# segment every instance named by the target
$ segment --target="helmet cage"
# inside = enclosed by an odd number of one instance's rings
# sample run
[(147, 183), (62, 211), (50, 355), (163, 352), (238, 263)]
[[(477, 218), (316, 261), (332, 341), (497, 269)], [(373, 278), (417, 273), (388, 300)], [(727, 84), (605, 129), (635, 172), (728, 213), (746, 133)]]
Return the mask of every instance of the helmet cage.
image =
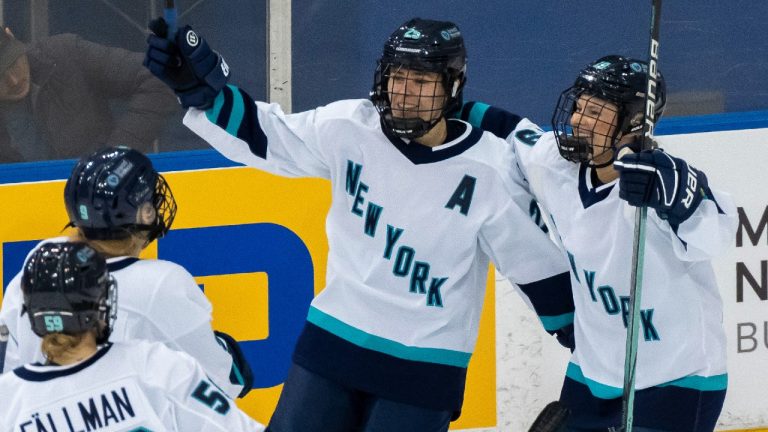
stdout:
[(148, 242), (151, 242), (158, 238), (164, 237), (170, 229), (176, 214), (177, 206), (171, 190), (163, 176), (158, 173), (152, 204), (156, 214), (155, 221), (151, 224), (146, 225), (142, 224), (136, 224), (129, 228), (131, 232), (144, 231), (148, 231)]
[[(623, 110), (617, 110), (603, 99), (587, 92), (582, 88), (574, 86), (561, 93), (552, 120), (553, 129), (561, 156), (567, 160), (577, 163), (588, 163), (592, 166), (599, 167), (610, 165), (610, 161), (599, 163), (592, 161), (613, 150), (621, 134), (621, 129), (615, 125), (622, 123)], [(579, 123), (574, 125), (574, 114), (579, 114)], [(577, 113), (577, 106), (581, 98), (581, 111)], [(595, 147), (599, 147), (603, 150), (595, 153)]]
[[(647, 63), (615, 55), (602, 58), (582, 69), (574, 84), (562, 93), (552, 118), (552, 124), (561, 154), (567, 160), (580, 163), (586, 162), (593, 166), (598, 167), (610, 165), (611, 160), (595, 165), (593, 159), (609, 151), (614, 151), (619, 140), (625, 135), (639, 132), (643, 127), (648, 70)], [(615, 126), (609, 135), (585, 128), (586, 123), (582, 123), (576, 134), (572, 122), (576, 103), (582, 95), (594, 105), (606, 106), (606, 101), (615, 105), (611, 115), (601, 113), (603, 127), (609, 117)], [(666, 103), (666, 89), (663, 77), (657, 70), (654, 113), (656, 120), (660, 119)], [(593, 155), (595, 145), (606, 148), (603, 152)], [(594, 129), (599, 129), (596, 121)], [(591, 98), (597, 98), (602, 101), (596, 101)]]
[[(388, 63), (381, 59), (376, 71), (373, 97), (375, 105), (386, 127), (400, 137), (411, 139), (421, 137), (434, 127), (441, 119), (460, 106), (460, 91), (463, 84), (463, 76), (453, 71), (433, 71), (426, 68), (414, 68), (402, 63)], [(400, 109), (392, 106), (393, 97), (405, 106)], [(389, 84), (393, 80), (402, 80), (403, 84), (396, 86)], [(431, 73), (438, 73), (438, 79), (434, 80), (430, 78)], [(412, 103), (412, 98), (418, 102)], [(404, 99), (410, 99), (407, 104)]]
[[(378, 62), (370, 98), (380, 115), (384, 129), (403, 138), (413, 139), (424, 135), (442, 119), (461, 106), (466, 69), (466, 53), (460, 31), (453, 23), (427, 20), (416, 18), (400, 26), (389, 38), (385, 44), (382, 56)], [(402, 79), (406, 81), (397, 85), (401, 94), (390, 93), (396, 87), (390, 82), (394, 79)], [(425, 79), (425, 73), (439, 73), (439, 80)], [(442, 95), (435, 94), (439, 84), (442, 88)], [(400, 106), (392, 106), (394, 96)], [(408, 101), (401, 100), (407, 95)], [(415, 104), (412, 98), (418, 98)]]

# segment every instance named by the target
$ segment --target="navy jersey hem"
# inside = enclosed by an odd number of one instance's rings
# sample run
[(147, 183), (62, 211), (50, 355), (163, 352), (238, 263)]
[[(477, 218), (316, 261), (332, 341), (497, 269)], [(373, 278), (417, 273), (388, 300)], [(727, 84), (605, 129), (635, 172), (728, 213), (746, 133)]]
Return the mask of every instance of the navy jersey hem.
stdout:
[(355, 345), (311, 323), (307, 322), (298, 340), (293, 357), (295, 363), (311, 371), (348, 387), (394, 401), (437, 410), (460, 411), (463, 401), (467, 369), (460, 367), (401, 359)]

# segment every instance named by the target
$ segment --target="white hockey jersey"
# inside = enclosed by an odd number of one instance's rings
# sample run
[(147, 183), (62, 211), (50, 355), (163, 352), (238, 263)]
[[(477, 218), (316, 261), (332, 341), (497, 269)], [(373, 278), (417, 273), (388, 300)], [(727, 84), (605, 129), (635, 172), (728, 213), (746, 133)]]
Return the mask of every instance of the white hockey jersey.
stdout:
[(242, 90), (228, 85), (207, 112), (190, 108), (183, 122), (229, 159), (279, 175), (330, 179), (333, 199), (326, 221), (329, 250), (325, 289), (311, 302), (307, 326), (299, 340), (293, 360), (311, 370), (378, 394), (419, 405), (434, 403), (436, 408), (460, 408), (467, 365), (476, 341), (489, 263), (493, 262), (501, 273), (520, 285), (531, 284), (542, 290), (555, 284), (569, 292), (567, 266), (557, 248), (532, 221), (527, 210), (532, 197), (521, 187), (522, 178), (512, 168), (515, 156), (506, 142), (456, 119), (449, 122), (449, 142), (432, 148), (384, 134), (376, 108), (367, 100), (344, 100), (306, 112), (285, 115), (278, 105), (255, 102)]
[(116, 431), (178, 431), (182, 432), (205, 431), (233, 432), (238, 431), (263, 431), (265, 427), (239, 410), (234, 401), (221, 392), (210, 380), (196, 361), (187, 354), (171, 350), (157, 342), (138, 341), (130, 343), (105, 344), (90, 358), (75, 364), (64, 366), (28, 364), (0, 376), (0, 430), (11, 432), (50, 431)]
[[(545, 132), (528, 120), (479, 103), (468, 103), (461, 115), (507, 139), (514, 146), (519, 167), (535, 197), (544, 209), (571, 265), (574, 301), (576, 309), (574, 322), (576, 347), (567, 371), (569, 377), (588, 386), (595, 396), (608, 399), (622, 396), (635, 214), (636, 209), (619, 198), (618, 180), (602, 185), (593, 185), (591, 168), (561, 158), (553, 132)], [(726, 362), (726, 339), (723, 327), (723, 307), (710, 259), (724, 252), (732, 241), (737, 224), (735, 205), (728, 194), (709, 189), (706, 197), (691, 218), (674, 228), (649, 209), (646, 232), (636, 388), (669, 385), (705, 390), (724, 390), (727, 385)]]
[[(118, 283), (118, 307), (117, 318), (110, 337), (111, 342), (125, 342), (137, 339), (161, 342), (175, 350), (187, 352), (199, 362), (210, 377), (234, 399), (242, 389), (241, 385), (232, 383), (229, 378), (233, 363), (232, 357), (217, 342), (211, 327), (212, 306), (189, 273), (182, 267), (169, 261), (149, 259), (145, 260), (132, 257), (116, 257), (107, 259), (108, 269)], [(26, 363), (45, 361), (40, 346), (41, 339), (32, 332), (28, 316), (21, 314), (23, 299), (20, 286), (21, 272), (8, 283), (0, 312), (0, 322), (5, 322), (10, 332), (4, 368), (5, 372)], [(67, 237), (57, 237), (40, 243), (66, 241)]]

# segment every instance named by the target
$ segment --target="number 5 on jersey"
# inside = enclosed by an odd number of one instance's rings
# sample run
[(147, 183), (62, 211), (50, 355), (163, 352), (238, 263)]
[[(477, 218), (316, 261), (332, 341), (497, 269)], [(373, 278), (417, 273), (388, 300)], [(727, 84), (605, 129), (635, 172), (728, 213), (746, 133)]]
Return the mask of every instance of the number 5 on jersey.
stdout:
[(221, 415), (226, 415), (230, 408), (230, 403), (224, 395), (209, 383), (205, 381), (201, 381), (192, 393), (192, 397), (199, 401)]

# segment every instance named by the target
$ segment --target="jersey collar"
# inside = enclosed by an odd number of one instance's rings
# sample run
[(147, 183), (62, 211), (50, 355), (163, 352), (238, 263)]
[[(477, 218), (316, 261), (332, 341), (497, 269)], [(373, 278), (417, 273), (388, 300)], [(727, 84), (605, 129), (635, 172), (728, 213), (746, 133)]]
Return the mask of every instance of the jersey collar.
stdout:
[(38, 381), (36, 382), (46, 381), (74, 374), (88, 367), (93, 364), (105, 355), (112, 347), (112, 343), (107, 343), (89, 358), (79, 363), (65, 366), (45, 365), (37, 363), (21, 366), (12, 372), (19, 377), (27, 381)]
[(616, 182), (615, 180), (609, 183), (596, 186), (593, 185), (592, 178), (592, 172), (594, 169), (582, 163), (579, 167), (578, 180), (578, 190), (584, 210), (606, 198), (610, 193)]
[(450, 127), (463, 128), (457, 137), (437, 147), (429, 147), (413, 142), (408, 143), (401, 138), (393, 134), (383, 127), (382, 129), (389, 140), (403, 155), (416, 165), (437, 162), (448, 159), (462, 153), (477, 143), (480, 139), (482, 135), (482, 130), (473, 127), (467, 123), (457, 119), (448, 119), (448, 123), (455, 123), (448, 126)]
[(135, 257), (129, 256), (131, 257), (119, 257), (111, 258), (107, 260), (107, 265), (108, 271), (113, 272), (123, 269), (140, 260), (140, 259)]

